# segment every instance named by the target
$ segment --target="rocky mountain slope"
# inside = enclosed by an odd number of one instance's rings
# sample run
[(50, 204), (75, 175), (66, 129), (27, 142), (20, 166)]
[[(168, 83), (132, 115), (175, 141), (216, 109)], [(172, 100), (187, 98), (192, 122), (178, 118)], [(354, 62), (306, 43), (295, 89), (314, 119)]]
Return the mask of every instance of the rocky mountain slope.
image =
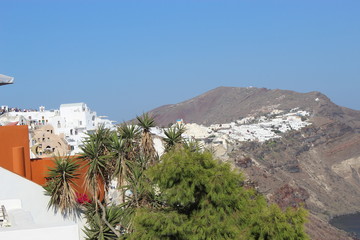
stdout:
[(360, 112), (340, 107), (334, 104), (324, 95), (319, 92), (301, 93), (285, 90), (272, 90), (264, 88), (255, 88), (219, 87), (189, 100), (176, 104), (172, 104), (163, 106), (150, 111), (156, 118), (156, 122), (161, 126), (166, 126), (180, 118), (189, 123), (195, 123), (207, 125), (218, 123), (228, 123), (245, 117), (251, 114), (264, 114), (270, 112), (274, 109), (278, 109), (289, 110), (298, 107), (303, 110), (312, 112), (313, 116), (320, 116), (337, 118), (341, 118), (345, 116), (357, 119), (360, 117)]
[[(280, 138), (270, 139), (264, 142), (254, 141), (238, 141), (227, 149), (227, 160), (243, 170), (255, 186), (271, 200), (285, 207), (303, 204), (315, 215), (311, 218), (313, 224), (307, 225), (315, 240), (323, 238), (316, 236), (316, 226), (325, 229), (330, 229), (327, 232), (334, 237), (334, 230), (319, 220), (316, 216), (326, 220), (335, 215), (352, 213), (360, 210), (360, 112), (339, 106), (331, 102), (329, 98), (319, 92), (301, 93), (284, 90), (271, 90), (263, 88), (248, 88), (220, 87), (199, 96), (181, 103), (160, 107), (151, 111), (159, 125), (166, 126), (178, 119), (182, 119), (187, 123), (195, 123), (205, 125), (231, 123), (250, 116), (255, 118), (269, 115), (275, 111), (298, 109), (309, 112), (308, 121), (312, 124), (303, 128), (282, 133)], [(340, 239), (345, 237), (338, 232)]]

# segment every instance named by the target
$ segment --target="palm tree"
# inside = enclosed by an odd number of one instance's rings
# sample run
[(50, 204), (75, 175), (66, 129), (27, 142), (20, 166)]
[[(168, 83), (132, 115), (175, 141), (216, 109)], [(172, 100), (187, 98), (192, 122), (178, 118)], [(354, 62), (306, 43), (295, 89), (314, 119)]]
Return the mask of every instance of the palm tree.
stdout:
[(153, 117), (151, 117), (146, 113), (145, 113), (141, 116), (137, 116), (138, 124), (142, 129), (142, 134), (140, 146), (143, 154), (145, 158), (149, 160), (149, 165), (154, 165), (157, 158), (157, 154), (155, 149), (154, 146), (153, 140), (150, 132), (150, 128), (155, 126), (155, 122)]
[(54, 207), (56, 212), (58, 210), (65, 216), (73, 214), (76, 214), (77, 205), (76, 200), (76, 196), (74, 188), (75, 185), (74, 180), (78, 178), (79, 174), (76, 173), (79, 168), (79, 165), (76, 160), (71, 158), (68, 156), (66, 157), (55, 157), (54, 162), (55, 166), (49, 169), (48, 175), (48, 180), (44, 188), (50, 197), (48, 207)]
[(176, 125), (175, 127), (171, 127), (164, 131), (164, 133), (166, 136), (166, 138), (164, 138), (165, 144), (165, 151), (168, 152), (172, 149), (181, 146), (182, 140), (183, 142), (182, 135), (185, 131), (185, 129), (183, 125)]
[(101, 126), (95, 133), (89, 134), (88, 138), (84, 142), (84, 144), (81, 149), (83, 153), (82, 152), (81, 156), (87, 163), (88, 168), (85, 175), (85, 180), (86, 188), (89, 189), (94, 199), (98, 199), (100, 191), (101, 182), (104, 183), (105, 196), (111, 179), (111, 177), (113, 170), (112, 165), (110, 160), (111, 156), (109, 148), (110, 140), (110, 131)]
[(192, 152), (198, 152), (204, 149), (204, 146), (194, 139), (191, 139), (183, 141), (183, 145), (184, 149), (186, 149)]
[(160, 202), (156, 196), (154, 188), (151, 186), (150, 181), (145, 173), (148, 165), (147, 160), (144, 156), (139, 155), (135, 162), (129, 162), (128, 169), (129, 171), (127, 175), (127, 187), (126, 201), (120, 206), (122, 210), (121, 217), (121, 223), (125, 233), (131, 233), (133, 230), (133, 221), (136, 214), (138, 210), (145, 207), (150, 208), (155, 208), (159, 207)]
[(125, 140), (120, 137), (117, 132), (113, 132), (111, 138), (111, 142), (110, 147), (112, 151), (112, 157), (114, 166), (113, 177), (117, 179), (117, 183), (118, 189), (120, 192), (120, 201), (121, 203), (125, 201), (125, 196), (124, 192), (127, 191), (123, 188), (126, 184), (126, 177), (128, 173), (128, 162), (126, 158)]
[(118, 206), (110, 206), (105, 209), (105, 214), (97, 210), (94, 204), (85, 204), (86, 209), (85, 213), (85, 217), (87, 221), (87, 225), (85, 227), (84, 232), (87, 237), (86, 240), (108, 240), (119, 239), (121, 233), (115, 229), (115, 226), (121, 225), (120, 224), (122, 209)]
[(140, 150), (139, 142), (140, 134), (140, 130), (138, 126), (133, 124), (123, 124), (119, 127), (118, 128), (118, 132), (120, 136), (124, 141), (125, 153), (125, 157), (126, 159), (131, 161), (135, 161), (137, 155)]
[[(87, 139), (84, 142), (82, 149), (82, 158), (86, 160), (88, 168), (85, 175), (85, 180), (86, 188), (90, 190), (93, 198), (96, 214), (90, 217), (90, 215), (86, 213), (88, 217), (89, 229), (93, 229), (94, 226), (99, 225), (99, 231), (95, 238), (88, 236), (88, 239), (109, 239), (107, 238), (103, 237), (111, 233), (105, 233), (109, 231), (118, 237), (120, 237), (120, 233), (109, 221), (108, 217), (107, 196), (108, 189), (111, 180), (114, 174), (116, 162), (114, 160), (114, 154), (112, 151), (114, 147), (120, 149), (121, 144), (120, 142), (114, 144), (112, 141), (115, 134), (102, 126), (97, 129), (95, 133), (89, 135)], [(105, 204), (100, 201), (101, 182), (104, 186)], [(92, 226), (91, 223), (98, 223)]]

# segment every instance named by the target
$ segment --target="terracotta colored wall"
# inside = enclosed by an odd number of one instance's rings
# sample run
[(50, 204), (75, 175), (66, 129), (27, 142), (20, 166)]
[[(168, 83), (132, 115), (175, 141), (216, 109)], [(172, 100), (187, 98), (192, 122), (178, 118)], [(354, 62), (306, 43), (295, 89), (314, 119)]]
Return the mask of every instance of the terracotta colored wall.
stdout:
[[(54, 166), (53, 158), (30, 159), (29, 138), (28, 126), (25, 125), (21, 126), (0, 126), (0, 166), (10, 171), (18, 174), (40, 185), (45, 185), (48, 169), (48, 168)], [(81, 168), (78, 170), (79, 178), (75, 180), (75, 188), (78, 193), (85, 193), (90, 196), (85, 190), (84, 183), (85, 175), (87, 168), (84, 161), (79, 161)], [(101, 199), (103, 198), (104, 194), (102, 190), (101, 195)], [(103, 189), (103, 184), (100, 188)]]
[(29, 147), (29, 137), (28, 126), (24, 125), (20, 126), (0, 126), (0, 166), (8, 170), (18, 174), (31, 180), (30, 152)]
[[(31, 159), (32, 179), (35, 183), (42, 185), (46, 184), (46, 179), (49, 166), (50, 167), (54, 167), (54, 158), (47, 158)], [(81, 193), (85, 193), (89, 196), (91, 195), (86, 191), (85, 190), (84, 179), (85, 181), (85, 174), (87, 170), (88, 167), (87, 167), (85, 162), (81, 160), (77, 159), (79, 161), (80, 167), (77, 173), (79, 174), (78, 179), (75, 180), (75, 188), (76, 192)], [(102, 200), (104, 194), (102, 190), (101, 194), (101, 198)], [(103, 189), (103, 185), (101, 185), (101, 189)], [(75, 156), (71, 158), (76, 158), (76, 156)]]
[(40, 158), (36, 159), (31, 159), (30, 164), (31, 162), (32, 180), (32, 181), (40, 185), (44, 185), (46, 182), (46, 181), (45, 177), (47, 176), (48, 168), (49, 167), (53, 167), (54, 165), (52, 159), (53, 158)]

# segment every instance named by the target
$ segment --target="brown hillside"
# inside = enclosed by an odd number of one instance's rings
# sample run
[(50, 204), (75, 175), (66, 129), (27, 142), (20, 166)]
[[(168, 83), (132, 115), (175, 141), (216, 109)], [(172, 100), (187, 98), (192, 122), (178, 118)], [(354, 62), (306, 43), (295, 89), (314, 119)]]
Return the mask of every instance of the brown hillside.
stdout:
[(205, 125), (209, 125), (215, 123), (227, 123), (247, 116), (250, 114), (255, 115), (269, 112), (274, 109), (280, 109), (289, 110), (298, 107), (303, 110), (307, 110), (313, 113), (313, 116), (337, 117), (342, 116), (346, 111), (346, 115), (359, 117), (360, 113), (352, 110), (340, 107), (334, 104), (324, 95), (318, 92), (300, 93), (292, 91), (276, 89), (272, 90), (264, 88), (250, 88), (228, 87), (219, 87), (194, 98), (177, 104), (172, 104), (163, 106), (150, 111), (155, 116), (157, 124), (161, 126), (166, 126), (170, 123), (174, 123), (178, 119), (182, 119), (187, 123), (196, 123)]

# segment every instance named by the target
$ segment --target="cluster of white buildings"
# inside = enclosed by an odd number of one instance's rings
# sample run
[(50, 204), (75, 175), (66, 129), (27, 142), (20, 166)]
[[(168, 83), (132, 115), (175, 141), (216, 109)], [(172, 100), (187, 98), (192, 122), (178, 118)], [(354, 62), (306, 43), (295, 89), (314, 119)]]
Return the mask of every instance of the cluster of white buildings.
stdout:
[[(196, 140), (204, 146), (212, 148), (216, 156), (226, 157), (226, 152), (228, 148), (228, 143), (246, 142), (251, 141), (264, 142), (271, 139), (281, 138), (281, 134), (293, 130), (299, 130), (311, 124), (308, 119), (309, 119), (310, 113), (296, 108), (287, 112), (280, 110), (274, 110), (265, 116), (250, 116), (230, 123), (216, 124), (210, 125), (209, 127), (193, 123), (184, 124), (182, 120), (178, 120), (176, 124), (184, 125), (185, 131), (182, 136), (185, 140)], [(160, 156), (163, 152), (164, 148), (163, 142), (159, 140), (165, 138), (164, 129), (157, 127), (151, 129), (151, 133), (156, 136), (155, 141), (155, 147)]]
[(227, 150), (227, 143), (243, 142), (252, 141), (264, 142), (271, 139), (281, 138), (281, 134), (293, 130), (299, 130), (311, 124), (308, 120), (310, 113), (296, 108), (288, 112), (285, 112), (281, 110), (275, 110), (265, 116), (250, 116), (242, 119), (235, 122), (219, 124), (214, 124), (208, 127), (196, 124), (195, 123), (185, 124), (185, 128), (186, 130), (183, 136), (188, 139), (194, 139), (202, 141), (205, 144), (211, 143), (212, 146), (216, 145), (220, 145), (223, 149)]
[(219, 124), (210, 126), (211, 129), (215, 132), (228, 135), (230, 140), (243, 141), (253, 141), (264, 142), (271, 139), (276, 138), (280, 138), (280, 133), (284, 133), (291, 130), (298, 130), (311, 124), (310, 122), (306, 120), (309, 115), (308, 112), (295, 109), (287, 113), (282, 112), (275, 114), (271, 114), (268, 116), (262, 116), (258, 118), (251, 117), (247, 118), (228, 124), (224, 124), (221, 126)]
[[(28, 125), (30, 130), (35, 130), (47, 125), (51, 125), (54, 129), (54, 134), (61, 136), (66, 141), (69, 146), (70, 156), (81, 152), (82, 141), (87, 134), (95, 130), (102, 125), (106, 128), (114, 129), (115, 127), (113, 121), (109, 120), (102, 116), (97, 116), (96, 112), (90, 110), (85, 103), (72, 103), (70, 104), (61, 104), (59, 109), (53, 110), (46, 110), (45, 107), (41, 106), (38, 111), (8, 111), (0, 116), (0, 125), (5, 125), (16, 121), (20, 125)], [(36, 144), (36, 138), (30, 141), (30, 146)], [(6, 109), (6, 106), (2, 107)]]

